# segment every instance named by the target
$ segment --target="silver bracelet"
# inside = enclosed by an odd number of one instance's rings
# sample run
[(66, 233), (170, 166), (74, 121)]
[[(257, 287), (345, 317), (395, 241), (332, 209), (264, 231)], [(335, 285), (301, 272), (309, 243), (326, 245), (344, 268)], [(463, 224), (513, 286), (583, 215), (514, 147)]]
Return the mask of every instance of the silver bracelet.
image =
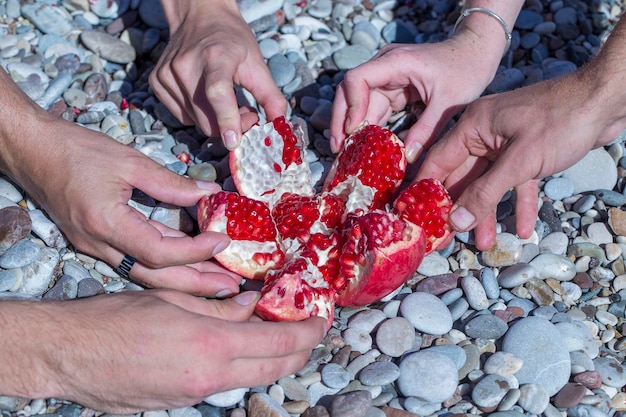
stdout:
[(477, 8), (472, 8), (466, 9), (461, 13), (454, 26), (453, 31), (453, 36), (456, 32), (457, 27), (463, 19), (471, 14), (471, 13), (476, 12), (484, 13), (496, 19), (500, 23), (503, 28), (505, 32), (506, 43), (506, 47), (503, 55), (507, 53), (510, 48), (511, 44), (512, 36), (511, 32), (507, 24), (503, 18), (493, 11), (485, 8), (475, 7)]

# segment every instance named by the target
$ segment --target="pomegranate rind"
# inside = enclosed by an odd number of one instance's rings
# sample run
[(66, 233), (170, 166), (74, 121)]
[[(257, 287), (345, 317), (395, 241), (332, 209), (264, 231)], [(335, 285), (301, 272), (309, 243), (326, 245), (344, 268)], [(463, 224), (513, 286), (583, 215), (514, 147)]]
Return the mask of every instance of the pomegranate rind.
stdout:
[(280, 270), (269, 271), (261, 293), (262, 295), (255, 307), (256, 314), (263, 319), (275, 321), (301, 321), (315, 316), (324, 317), (327, 321), (327, 329), (331, 327), (334, 318), (335, 292), (329, 288), (321, 272), (307, 257), (300, 257)]
[[(310, 196), (314, 195), (314, 191), (309, 166), (305, 156), (305, 145), (302, 132), (299, 127), (294, 128), (282, 117), (271, 122), (254, 126), (243, 135), (239, 146), (234, 150), (230, 152), (229, 159), (230, 171), (235, 185), (239, 193), (253, 199), (267, 202), (270, 207), (274, 207), (277, 201), (286, 193)], [(282, 134), (276, 127), (280, 127)]]
[[(341, 306), (363, 306), (376, 302), (390, 294), (404, 284), (415, 272), (425, 256), (426, 236), (420, 227), (407, 221), (401, 221), (393, 214), (378, 210), (366, 214), (355, 220), (350, 229), (345, 232), (346, 238), (340, 258), (342, 265), (342, 272), (338, 278), (345, 280), (345, 288), (337, 294), (336, 303)], [(371, 240), (374, 232), (366, 227), (370, 217), (385, 215), (389, 222), (403, 222), (404, 228), (397, 236), (384, 244), (373, 244)], [(346, 257), (354, 258), (354, 246), (361, 249), (356, 251), (356, 259), (352, 262), (346, 262)], [(358, 233), (353, 233), (355, 228), (360, 228)]]

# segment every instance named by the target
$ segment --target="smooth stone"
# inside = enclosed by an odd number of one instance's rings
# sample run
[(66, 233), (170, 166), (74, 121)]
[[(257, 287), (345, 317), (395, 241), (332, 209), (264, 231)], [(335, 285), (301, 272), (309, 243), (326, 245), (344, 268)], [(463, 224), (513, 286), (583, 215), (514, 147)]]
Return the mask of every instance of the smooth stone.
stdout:
[(461, 285), (464, 292), (467, 300), (471, 308), (477, 311), (487, 309), (489, 306), (489, 301), (487, 297), (484, 289), (481, 283), (477, 278), (472, 275), (467, 275), (461, 279)]
[(370, 409), (372, 405), (372, 396), (370, 392), (366, 390), (360, 390), (351, 392), (341, 395), (334, 396), (331, 400), (330, 407), (330, 412), (331, 416), (359, 417), (364, 416), (368, 409)]
[(136, 57), (136, 50), (130, 45), (116, 37), (110, 35), (104, 32), (95, 30), (88, 30), (81, 33), (80, 38), (84, 45), (90, 50), (109, 61), (120, 64), (126, 64), (134, 61)]
[(566, 408), (573, 407), (580, 403), (587, 391), (587, 387), (580, 383), (568, 383), (556, 394), (553, 400), (554, 407), (562, 408)]
[(569, 380), (571, 363), (568, 350), (563, 346), (560, 334), (555, 326), (547, 320), (537, 317), (524, 317), (511, 326), (502, 340), (502, 351), (511, 353), (523, 361), (523, 366), (515, 375), (520, 384), (535, 383), (544, 387), (549, 396), (556, 394)]
[(77, 286), (77, 298), (89, 297), (102, 294), (106, 292), (104, 287), (102, 283), (96, 279), (89, 277), (79, 280)]
[(569, 238), (565, 233), (561, 232), (552, 232), (546, 236), (539, 242), (538, 247), (540, 253), (551, 253), (557, 255), (565, 255), (569, 242)]
[(445, 344), (441, 345), (437, 345), (429, 347), (428, 350), (430, 352), (434, 352), (441, 353), (449, 357), (456, 365), (457, 369), (461, 369), (465, 364), (467, 360), (467, 356), (465, 350), (459, 346), (455, 345), (448, 345)]
[(248, 411), (250, 416), (286, 417), (290, 417), (290, 415), (279, 403), (266, 393), (262, 393), (256, 392), (248, 399), (247, 404)]
[(612, 357), (606, 356), (602, 356), (594, 359), (593, 362), (596, 370), (600, 375), (603, 383), (608, 386), (618, 388), (622, 388), (626, 383), (626, 371), (623, 365)]
[(274, 81), (278, 87), (284, 87), (293, 80), (296, 74), (296, 70), (294, 65), (287, 59), (285, 55), (278, 53), (271, 57), (267, 62), (269, 68)]
[(295, 379), (287, 377), (284, 377), (278, 380), (278, 384), (283, 388), (284, 393), (287, 398), (293, 401), (309, 401), (309, 395), (305, 387)]
[(381, 323), (386, 320), (386, 316), (381, 310), (375, 309), (367, 309), (361, 311), (350, 317), (348, 323), (348, 327), (353, 329), (357, 329), (370, 333)]
[(491, 409), (497, 406), (503, 399), (510, 389), (517, 388), (517, 383), (513, 377), (493, 374), (488, 374), (479, 380), (474, 387), (471, 393), (471, 399), (478, 407), (486, 409)]
[(435, 335), (439, 335), (446, 334), (452, 327), (453, 322), (450, 311), (446, 305), (436, 296), (426, 293), (415, 292), (410, 294), (403, 299), (400, 305), (400, 313), (405, 318), (419, 331)]
[(505, 233), (498, 233), (494, 244), (490, 250), (482, 252), (482, 260), (486, 266), (498, 267), (509, 266), (518, 262), (522, 255), (523, 247), (521, 240), (513, 234), (504, 232)]
[(42, 33), (48, 33), (59, 36), (63, 36), (70, 32), (72, 27), (69, 15), (64, 12), (63, 8), (55, 7), (51, 4), (39, 3), (31, 3), (22, 5), (20, 12), (23, 16), (31, 21)]
[(508, 329), (506, 322), (499, 318), (491, 314), (481, 314), (476, 316), (466, 323), (464, 327), (464, 331), (469, 337), (485, 339), (498, 339), (506, 333)]
[(204, 400), (207, 404), (212, 405), (218, 407), (227, 407), (232, 406), (240, 402), (244, 397), (248, 390), (247, 388), (238, 388), (229, 390), (207, 396)]
[(358, 328), (347, 328), (343, 333), (343, 338), (346, 344), (352, 346), (353, 351), (364, 353), (370, 350), (372, 346), (372, 339), (370, 335), (370, 332), (362, 330)]
[(4, 270), (0, 270), (0, 292), (8, 291), (16, 285), (17, 281), (17, 277), (13, 271)]
[(58, 251), (56, 249), (44, 247), (40, 251), (39, 255), (36, 260), (26, 267), (22, 268), (23, 275), (20, 287), (17, 291), (20, 293), (39, 297), (48, 289), (49, 285), (52, 280), (54, 272), (60, 258)]
[(321, 371), (321, 377), (324, 384), (330, 388), (343, 389), (349, 384), (351, 380), (351, 376), (349, 372), (341, 366), (335, 363), (329, 363), (324, 365)]
[(574, 185), (574, 194), (601, 189), (613, 189), (617, 181), (617, 169), (613, 160), (609, 153), (602, 148), (598, 148), (591, 151), (577, 163), (562, 172), (562, 177), (570, 180)]
[(333, 53), (332, 57), (334, 62), (340, 70), (346, 70), (351, 69), (369, 60), (372, 56), (372, 51), (369, 49), (361, 45), (347, 45)]
[(141, 20), (149, 26), (159, 29), (167, 29), (168, 25), (160, 0), (141, 0), (141, 1), (137, 10)]
[(20, 202), (23, 198), (22, 193), (10, 182), (3, 178), (0, 178), (0, 196), (4, 197), (13, 202), (16, 203)]
[(45, 300), (52, 300), (63, 301), (73, 299), (77, 297), (78, 291), (78, 284), (76, 280), (72, 277), (68, 275), (61, 275), (51, 289), (46, 292), (42, 298)]
[(587, 235), (592, 242), (598, 245), (604, 245), (609, 243), (613, 243), (613, 236), (604, 223), (599, 222), (591, 224), (587, 227)]
[(575, 212), (582, 214), (592, 209), (597, 199), (594, 195), (589, 194), (583, 196), (575, 202), (572, 208)]
[(562, 200), (573, 195), (574, 193), (574, 184), (568, 178), (558, 177), (549, 180), (544, 186), (543, 190), (547, 197), (553, 200)]
[(513, 375), (520, 370), (523, 365), (523, 360), (508, 352), (498, 351), (488, 357), (484, 364), (484, 372), (488, 374), (495, 374), (505, 376), (509, 376)]
[(393, 383), (399, 377), (400, 373), (398, 366), (395, 363), (386, 361), (380, 361), (368, 365), (359, 372), (358, 377), (361, 383), (367, 386), (382, 386)]
[[(404, 356), (399, 365), (400, 375), (395, 385), (404, 396), (413, 396), (425, 401), (432, 402), (442, 402), (450, 398), (454, 393), (457, 387), (458, 381), (458, 371), (454, 361), (444, 354), (437, 352), (431, 352), (426, 349)], [(433, 381), (438, 381), (434, 385)]]
[(383, 353), (391, 357), (399, 357), (412, 348), (415, 337), (415, 330), (412, 324), (406, 319), (402, 317), (397, 317), (386, 320), (382, 323), (375, 334), (377, 348)]
[(491, 82), (486, 89), (486, 93), (491, 94), (510, 90), (518, 87), (522, 85), (526, 77), (520, 69), (516, 68), (506, 68), (505, 70), (499, 71)]
[(576, 265), (566, 257), (547, 253), (539, 255), (528, 264), (533, 267), (537, 272), (536, 278), (542, 279), (553, 278), (562, 281), (569, 281), (573, 279), (576, 274)]
[(626, 212), (621, 210), (620, 208), (609, 208), (608, 223), (612, 231), (617, 235), (622, 236), (626, 236)]
[(515, 28), (526, 30), (531, 30), (544, 21), (543, 16), (539, 13), (529, 10), (522, 10), (518, 15), (515, 24)]
[(623, 194), (616, 191), (610, 190), (594, 190), (593, 194), (597, 199), (602, 201), (608, 206), (614, 207), (618, 207), (622, 206), (626, 204), (626, 195)]
[(9, 269), (21, 268), (31, 264), (40, 255), (41, 248), (38, 244), (28, 239), (22, 239), (10, 248), (3, 254), (0, 257), (0, 268)]
[(550, 397), (546, 391), (541, 385), (535, 384), (525, 384), (520, 387), (520, 396), (517, 403), (525, 410), (530, 413), (535, 415), (539, 415), (545, 410), (549, 403)]
[(47, 247), (58, 248), (66, 248), (67, 243), (58, 226), (48, 219), (42, 211), (38, 209), (28, 211), (32, 222), (32, 232), (46, 243)]
[(250, 23), (266, 16), (272, 15), (283, 7), (284, 0), (267, 0), (263, 1), (251, 0), (237, 0), (237, 3), (242, 16), (247, 23)]
[(429, 277), (446, 274), (450, 272), (450, 267), (447, 258), (443, 257), (437, 252), (432, 252), (425, 256), (417, 270), (418, 273), (423, 275)]
[(27, 210), (18, 206), (9, 206), (0, 209), (0, 254), (3, 253), (15, 244), (30, 235), (32, 227), (32, 222)]
[(499, 287), (498, 280), (492, 268), (482, 268), (479, 273), (479, 279), (482, 285), (486, 295), (488, 299), (492, 300), (499, 298)]
[(532, 265), (524, 263), (518, 263), (502, 270), (498, 277), (499, 282), (501, 287), (506, 288), (513, 288), (524, 284), (537, 276), (537, 270)]

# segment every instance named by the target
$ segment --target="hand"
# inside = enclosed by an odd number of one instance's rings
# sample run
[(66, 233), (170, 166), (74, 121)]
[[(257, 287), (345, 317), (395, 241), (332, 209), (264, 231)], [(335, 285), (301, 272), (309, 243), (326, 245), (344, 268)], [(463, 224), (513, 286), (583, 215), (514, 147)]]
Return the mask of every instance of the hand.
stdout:
[(217, 2), (213, 1), (181, 2), (162, 1), (170, 27), (170, 41), (150, 76), (150, 84), (159, 98), (182, 123), (198, 125), (206, 135), (221, 135), (227, 148), (232, 149), (236, 147), (243, 131), (248, 130), (258, 119), (256, 114), (245, 108), (239, 109), (232, 84), (247, 88), (264, 109), (269, 121), (286, 113), (286, 100), (274, 82), (261, 54), (255, 37), (239, 12), (236, 2), (232, 1)]
[[(133, 413), (138, 411), (177, 408), (196, 404), (211, 394), (239, 387), (250, 387), (270, 383), (303, 367), (313, 349), (323, 336), (325, 319), (315, 318), (300, 322), (276, 322), (250, 321), (259, 293), (245, 292), (227, 300), (206, 300), (171, 290), (149, 290), (137, 292), (125, 292), (63, 302), (3, 302), (3, 318), (14, 317), (10, 324), (20, 327), (19, 336), (28, 326), (45, 339), (29, 338), (14, 341), (13, 347), (3, 348), (4, 357), (20, 363), (23, 357), (31, 366), (14, 369), (19, 364), (2, 366), (2, 393), (8, 393), (6, 386), (19, 377), (27, 385), (20, 394), (31, 398), (34, 392), (38, 397), (67, 399), (91, 408), (112, 413)], [(18, 317), (32, 318), (23, 328)], [(14, 334), (3, 322), (4, 336)]]
[[(131, 279), (148, 286), (173, 288), (194, 294), (228, 296), (238, 292), (241, 278), (208, 260), (230, 242), (227, 236), (212, 231), (192, 237), (150, 220), (127, 204), (134, 188), (140, 189), (157, 200), (183, 207), (192, 206), (204, 195), (219, 191), (220, 187), (214, 183), (197, 182), (169, 171), (133, 148), (119, 144), (107, 136), (56, 118), (48, 120), (40, 113), (32, 118), (29, 126), (19, 130), (25, 136), (15, 138), (15, 144), (24, 148), (18, 153), (11, 153), (20, 160), (13, 173), (25, 189), (39, 202), (75, 247), (116, 267), (126, 253), (138, 260), (131, 270)], [(30, 142), (43, 137), (47, 140), (30, 146)]]
[(416, 160), (424, 148), (430, 146), (448, 121), (468, 103), (478, 97), (494, 76), (500, 56), (486, 53), (472, 32), (466, 31), (449, 40), (433, 44), (403, 45), (394, 44), (383, 47), (373, 59), (347, 72), (344, 79), (337, 89), (331, 123), (331, 145), (334, 152), (340, 151), (344, 139), (364, 121), (372, 124), (385, 125), (393, 111), (403, 110), (407, 105), (425, 108), (406, 136), (407, 157), (411, 163)]
[(456, 198), (456, 203), (451, 214), (452, 225), (459, 231), (466, 231), (476, 227), (476, 246), (483, 251), (489, 249), (495, 238), (495, 209), (502, 196), (514, 186), (517, 192), (516, 215), (518, 236), (527, 237), (532, 233), (537, 213), (537, 180), (562, 171), (584, 157), (589, 150), (613, 140), (624, 129), (609, 112), (604, 111), (609, 100), (586, 73), (578, 72), (558, 79), (547, 81), (509, 92), (486, 96), (469, 105), (454, 128), (431, 148), (418, 174), (418, 178), (436, 178), (442, 180)]

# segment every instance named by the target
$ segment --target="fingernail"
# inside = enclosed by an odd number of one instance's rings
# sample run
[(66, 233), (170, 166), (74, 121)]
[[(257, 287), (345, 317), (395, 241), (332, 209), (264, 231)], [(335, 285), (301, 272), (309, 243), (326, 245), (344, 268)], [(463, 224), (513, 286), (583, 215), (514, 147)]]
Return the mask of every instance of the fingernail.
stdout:
[(410, 163), (415, 162), (418, 156), (421, 152), (423, 148), (423, 146), (418, 142), (414, 143), (407, 147), (406, 153), (406, 157), (407, 159)]
[(214, 182), (206, 181), (196, 180), (196, 184), (200, 189), (207, 190), (214, 190), (216, 191), (220, 189), (219, 185)]
[(260, 293), (256, 291), (245, 291), (247, 292), (240, 293), (233, 297), (232, 299), (237, 303), (243, 306), (246, 306), (256, 302), (257, 299), (260, 298)]
[(234, 131), (230, 130), (228, 130), (223, 133), (223, 142), (226, 148), (230, 150), (236, 149), (235, 148), (239, 145), (237, 135)]
[(218, 242), (215, 246), (211, 255), (211, 257), (212, 257), (226, 249), (230, 244), (230, 239), (223, 239)]
[(225, 298), (229, 297), (233, 295), (233, 291), (232, 291), (228, 289), (225, 289), (220, 291), (214, 296), (217, 298)]
[(468, 210), (463, 207), (458, 207), (452, 211), (450, 215), (450, 220), (456, 228), (456, 229), (460, 231), (464, 231), (468, 230), (475, 221), (475, 217)]

